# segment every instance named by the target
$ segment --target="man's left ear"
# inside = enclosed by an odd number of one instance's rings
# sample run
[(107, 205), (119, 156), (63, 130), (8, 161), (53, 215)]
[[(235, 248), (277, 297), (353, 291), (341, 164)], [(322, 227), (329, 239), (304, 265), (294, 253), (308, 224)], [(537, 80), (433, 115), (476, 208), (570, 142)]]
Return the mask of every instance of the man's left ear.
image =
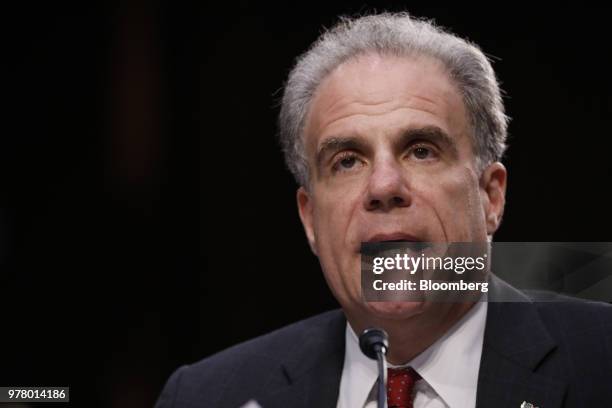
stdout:
[(482, 203), (485, 216), (488, 235), (492, 235), (498, 228), (501, 223), (505, 205), (505, 199), (507, 180), (507, 171), (501, 162), (496, 162), (489, 165), (483, 172), (480, 179), (480, 183)]

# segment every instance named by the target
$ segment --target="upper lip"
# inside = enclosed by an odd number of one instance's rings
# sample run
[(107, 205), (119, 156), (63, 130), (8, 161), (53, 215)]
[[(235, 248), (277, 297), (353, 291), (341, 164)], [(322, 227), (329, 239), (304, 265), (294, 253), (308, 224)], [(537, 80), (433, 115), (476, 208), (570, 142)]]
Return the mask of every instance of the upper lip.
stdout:
[(396, 241), (421, 242), (421, 240), (412, 235), (406, 233), (400, 232), (394, 232), (392, 233), (379, 233), (375, 234), (368, 238), (367, 238), (365, 242), (377, 242)]

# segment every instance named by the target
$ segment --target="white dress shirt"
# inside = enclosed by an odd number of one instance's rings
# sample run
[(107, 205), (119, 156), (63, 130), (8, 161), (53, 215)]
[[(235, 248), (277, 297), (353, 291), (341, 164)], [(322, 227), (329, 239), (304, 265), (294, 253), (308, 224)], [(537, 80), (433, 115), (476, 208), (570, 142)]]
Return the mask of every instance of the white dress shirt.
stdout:
[[(475, 304), (451, 329), (424, 351), (402, 367), (411, 366), (422, 378), (415, 383), (414, 408), (474, 408), (476, 403), (476, 395), (479, 369), (482, 350), (487, 309), (487, 301), (482, 301)], [(368, 358), (360, 350), (357, 336), (347, 322), (345, 340), (345, 356), (337, 408), (376, 408), (376, 401), (378, 370), (376, 361)]]

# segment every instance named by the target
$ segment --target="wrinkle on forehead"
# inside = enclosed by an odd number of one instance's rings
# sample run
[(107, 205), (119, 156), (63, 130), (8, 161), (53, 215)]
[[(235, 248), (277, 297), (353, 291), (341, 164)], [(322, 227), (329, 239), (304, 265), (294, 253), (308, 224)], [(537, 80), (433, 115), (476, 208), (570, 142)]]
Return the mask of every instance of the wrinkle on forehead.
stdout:
[(409, 109), (417, 113), (421, 112), (446, 122), (453, 128), (447, 130), (456, 135), (467, 130), (467, 114), (463, 101), (457, 88), (452, 82), (443, 63), (427, 56), (413, 57), (400, 57), (370, 53), (353, 58), (340, 65), (323, 80), (315, 93), (306, 119), (305, 136), (309, 139), (306, 144), (312, 146), (326, 129), (338, 122), (351, 117), (363, 115), (376, 116), (400, 109)]

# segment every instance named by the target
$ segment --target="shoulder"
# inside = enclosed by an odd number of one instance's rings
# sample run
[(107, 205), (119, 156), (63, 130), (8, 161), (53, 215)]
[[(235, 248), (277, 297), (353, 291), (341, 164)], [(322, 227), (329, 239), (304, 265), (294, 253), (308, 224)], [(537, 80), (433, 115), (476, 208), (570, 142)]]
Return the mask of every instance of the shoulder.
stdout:
[(537, 312), (539, 319), (551, 336), (564, 351), (587, 354), (588, 350), (596, 350), (601, 353), (599, 358), (605, 355), (612, 357), (612, 305), (607, 303), (582, 299), (547, 291), (527, 290), (521, 293), (526, 297), (523, 301), (533, 307)]
[(186, 369), (191, 373), (197, 373), (220, 369), (224, 370), (233, 368), (238, 361), (244, 365), (244, 361), (281, 360), (291, 355), (295, 348), (303, 342), (306, 336), (317, 336), (326, 335), (326, 331), (338, 321), (344, 319), (341, 310), (333, 310), (299, 321), (264, 335), (239, 344), (222, 351), (191, 365)]
[[(564, 372), (574, 377), (580, 373), (592, 372), (592, 367), (597, 366), (608, 371), (608, 378), (612, 377), (612, 305), (606, 303), (585, 300), (543, 291), (519, 291), (498, 278), (491, 279), (494, 301), (489, 303), (485, 336), (486, 343), (497, 349), (506, 350), (506, 355), (528, 354), (536, 350), (550, 350), (541, 366), (557, 374)], [(523, 355), (523, 359), (531, 357)]]
[[(492, 277), (491, 281), (492, 287), (492, 297), (494, 304), (498, 302), (514, 304), (514, 308), (509, 308), (514, 312), (534, 309), (544, 326), (556, 336), (570, 336), (574, 334), (596, 332), (603, 334), (612, 334), (612, 305), (607, 303), (587, 300), (547, 291), (535, 290), (528, 290), (520, 291), (497, 277)], [(521, 319), (531, 316), (526, 313), (516, 313)], [(503, 317), (508, 317), (507, 312)]]
[(548, 371), (551, 377), (564, 377), (569, 385), (567, 400), (568, 406), (593, 406), (604, 401), (608, 403), (612, 402), (612, 389), (609, 382), (612, 377), (612, 305), (605, 303), (580, 300), (566, 298), (551, 302), (539, 302), (535, 303), (540, 315), (541, 319), (557, 346), (550, 359), (542, 364), (542, 369)]
[(566, 296), (558, 295), (553, 299), (545, 301), (537, 301), (538, 297), (534, 303), (541, 317), (543, 322), (554, 337), (561, 340), (572, 341), (605, 343), (608, 339), (608, 352), (612, 353), (612, 305), (607, 303), (583, 300)]
[(329, 337), (338, 332), (338, 328), (345, 325), (344, 314), (339, 309), (324, 313), (289, 325), (267, 334), (239, 344), (192, 364), (182, 366), (170, 376), (155, 407), (174, 407), (209, 406), (214, 405), (214, 401), (229, 380), (241, 385), (245, 395), (256, 393), (257, 389), (276, 380), (279, 371), (280, 362), (294, 359), (296, 355), (303, 354), (303, 345), (312, 337)]

